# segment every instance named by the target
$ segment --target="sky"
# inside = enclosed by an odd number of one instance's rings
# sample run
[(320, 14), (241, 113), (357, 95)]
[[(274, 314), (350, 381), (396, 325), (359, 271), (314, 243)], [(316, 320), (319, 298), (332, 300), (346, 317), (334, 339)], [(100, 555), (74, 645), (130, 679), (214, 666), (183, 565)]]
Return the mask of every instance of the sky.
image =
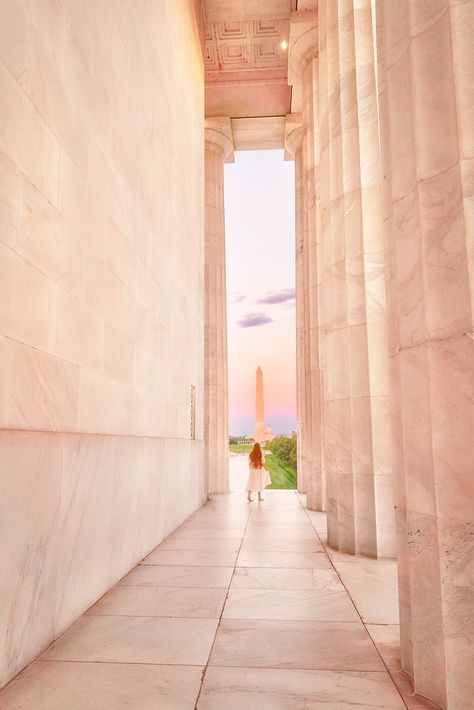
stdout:
[(283, 161), (283, 150), (236, 151), (235, 162), (224, 165), (227, 281), (229, 380), (229, 430), (231, 435), (253, 434), (255, 415), (255, 371), (260, 364), (263, 371), (266, 426), (271, 426), (275, 433), (291, 433), (296, 427), (295, 302), (294, 189), (294, 161)]

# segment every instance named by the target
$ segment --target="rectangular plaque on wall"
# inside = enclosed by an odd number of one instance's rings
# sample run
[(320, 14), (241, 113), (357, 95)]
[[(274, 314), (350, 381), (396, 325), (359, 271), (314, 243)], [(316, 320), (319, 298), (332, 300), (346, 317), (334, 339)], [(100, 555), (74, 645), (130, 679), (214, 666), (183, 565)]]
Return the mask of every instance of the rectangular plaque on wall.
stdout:
[(190, 435), (192, 439), (195, 439), (195, 386), (191, 384), (190, 414)]

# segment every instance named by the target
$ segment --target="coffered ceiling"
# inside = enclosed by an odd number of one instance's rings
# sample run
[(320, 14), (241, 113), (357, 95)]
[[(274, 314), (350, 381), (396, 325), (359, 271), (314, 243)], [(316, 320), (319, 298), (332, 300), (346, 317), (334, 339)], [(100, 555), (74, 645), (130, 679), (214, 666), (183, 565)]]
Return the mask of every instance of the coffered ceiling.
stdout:
[[(284, 43), (288, 41), (290, 14), (297, 9), (309, 9), (317, 0), (204, 0), (205, 22), (204, 64), (206, 83), (206, 117), (228, 116), (232, 119), (235, 147), (242, 149), (257, 147), (282, 147), (283, 143), (285, 115), (291, 112), (291, 88), (288, 84), (288, 63), (287, 50)], [(244, 119), (250, 119), (247, 126)]]

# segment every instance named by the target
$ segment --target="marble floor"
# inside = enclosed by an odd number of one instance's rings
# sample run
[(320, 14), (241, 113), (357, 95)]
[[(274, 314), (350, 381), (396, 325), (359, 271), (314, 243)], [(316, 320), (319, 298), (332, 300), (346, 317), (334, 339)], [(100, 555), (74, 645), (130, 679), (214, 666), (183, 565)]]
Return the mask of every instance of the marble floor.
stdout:
[(266, 491), (264, 502), (248, 504), (243, 493), (239, 491), (216, 497), (197, 512), (113, 588), (0, 693), (1, 710), (217, 710), (298, 710), (348, 708), (421, 710), (435, 706), (411, 694), (408, 679), (400, 672), (395, 562), (359, 559), (325, 549), (325, 515), (305, 511), (301, 498), (293, 491)]

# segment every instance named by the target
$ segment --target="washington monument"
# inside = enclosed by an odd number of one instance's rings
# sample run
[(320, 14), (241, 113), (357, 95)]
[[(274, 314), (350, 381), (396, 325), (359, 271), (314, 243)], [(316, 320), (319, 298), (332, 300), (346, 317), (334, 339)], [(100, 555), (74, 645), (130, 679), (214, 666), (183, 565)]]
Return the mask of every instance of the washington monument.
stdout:
[(264, 401), (263, 386), (263, 375), (261, 367), (259, 366), (256, 372), (256, 407), (255, 430), (255, 434), (254, 438), (256, 442), (260, 443), (264, 441), (265, 437)]

